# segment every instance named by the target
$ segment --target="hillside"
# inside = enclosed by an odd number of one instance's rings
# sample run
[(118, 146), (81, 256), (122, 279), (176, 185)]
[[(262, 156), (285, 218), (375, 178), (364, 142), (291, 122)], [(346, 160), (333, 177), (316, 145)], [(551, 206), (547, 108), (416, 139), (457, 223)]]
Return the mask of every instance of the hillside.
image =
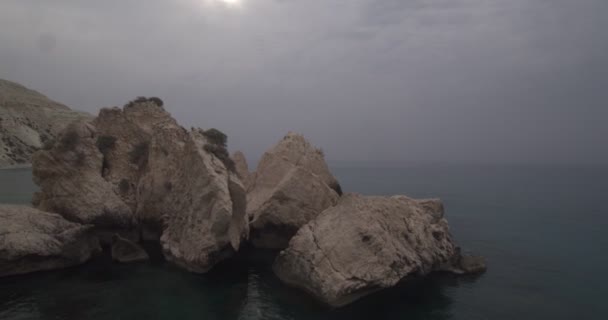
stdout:
[(72, 110), (66, 106), (51, 100), (40, 93), (13, 82), (0, 79), (0, 168), (16, 165), (25, 165), (30, 163), (31, 155), (42, 146), (45, 141), (52, 139), (69, 123), (80, 118), (91, 118), (89, 114)]

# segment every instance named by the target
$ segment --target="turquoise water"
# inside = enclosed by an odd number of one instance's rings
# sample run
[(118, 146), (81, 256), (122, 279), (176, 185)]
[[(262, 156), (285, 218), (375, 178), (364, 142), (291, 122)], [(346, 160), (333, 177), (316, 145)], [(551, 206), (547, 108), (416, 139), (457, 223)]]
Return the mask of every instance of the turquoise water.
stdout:
[[(59, 271), (0, 279), (0, 319), (395, 319), (604, 319), (608, 311), (604, 298), (608, 296), (608, 280), (603, 276), (608, 264), (608, 205), (608, 167), (458, 166), (419, 167), (403, 168), (333, 168), (346, 191), (368, 194), (405, 194), (417, 197), (441, 197), (445, 202), (452, 232), (464, 249), (487, 256), (489, 271), (480, 277), (458, 277), (437, 275), (373, 295), (343, 309), (331, 310), (321, 306), (304, 294), (281, 285), (267, 266), (272, 257), (265, 253), (247, 253), (219, 266), (208, 275), (195, 275), (177, 270), (157, 259), (151, 264), (125, 266), (113, 264), (105, 257), (80, 267)], [(31, 181), (31, 170), (0, 170), (0, 203), (28, 203), (35, 188)]]

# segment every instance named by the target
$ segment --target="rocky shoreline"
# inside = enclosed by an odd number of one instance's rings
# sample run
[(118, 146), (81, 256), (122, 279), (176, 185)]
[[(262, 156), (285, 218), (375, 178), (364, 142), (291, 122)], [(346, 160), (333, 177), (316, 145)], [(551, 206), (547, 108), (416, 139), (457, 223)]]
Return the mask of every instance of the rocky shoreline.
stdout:
[(329, 306), (340, 307), (378, 290), (391, 287), (412, 276), (423, 276), (435, 272), (449, 272), (457, 274), (485, 272), (484, 258), (464, 255), (451, 237), (441, 200), (416, 200), (403, 196), (379, 197), (345, 194), (325, 162), (323, 152), (313, 146), (300, 134), (290, 133), (265, 153), (255, 171), (250, 173), (243, 153), (228, 156), (226, 136), (218, 130), (186, 129), (180, 126), (164, 108), (161, 99), (140, 97), (121, 108), (103, 108), (95, 119), (74, 121), (59, 133), (56, 139), (34, 154), (32, 164), (34, 181), (40, 188), (33, 201), (35, 208), (0, 205), (0, 277), (66, 267), (84, 263), (103, 249), (111, 251), (113, 259), (119, 263), (144, 262), (150, 257), (140, 245), (142, 241), (158, 242), (167, 261), (190, 272), (206, 273), (219, 263), (232, 257), (245, 245), (261, 249), (281, 250), (273, 266), (274, 273), (286, 284), (305, 291)]

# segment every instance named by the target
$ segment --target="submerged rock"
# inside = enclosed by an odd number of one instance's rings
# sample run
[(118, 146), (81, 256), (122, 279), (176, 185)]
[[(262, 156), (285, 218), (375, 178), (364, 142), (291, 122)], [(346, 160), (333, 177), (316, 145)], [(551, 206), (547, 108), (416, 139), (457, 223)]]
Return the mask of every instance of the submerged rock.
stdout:
[(247, 199), (247, 205), (248, 215), (251, 220), (251, 241), (254, 246), (260, 248), (285, 248), (293, 235), (305, 224), (314, 218), (325, 209), (336, 204), (341, 190), (337, 181), (329, 171), (321, 150), (315, 148), (299, 134), (289, 133), (275, 146), (264, 154), (255, 172), (251, 177)]
[(123, 238), (118, 235), (113, 235), (113, 242), (111, 248), (111, 254), (113, 260), (121, 263), (129, 263), (145, 261), (149, 261), (149, 256), (145, 250), (138, 244), (127, 239)]
[(482, 260), (471, 261), (460, 256), (460, 251), (453, 241), (449, 232), (447, 222), (443, 216), (443, 206), (439, 200), (414, 200), (404, 196), (382, 197), (372, 197), (350, 194), (342, 197), (338, 205), (325, 210), (322, 214), (299, 230), (289, 243), (289, 247), (280, 253), (273, 266), (274, 272), (284, 283), (305, 290), (326, 304), (337, 307), (345, 305), (373, 292), (394, 286), (409, 276), (417, 276), (426, 275), (434, 271), (457, 271), (464, 272), (481, 271)]
[(0, 205), (0, 254), (0, 276), (16, 275), (39, 271), (63, 268), (81, 264), (90, 259), (92, 255), (100, 250), (98, 240), (90, 230), (92, 226), (87, 226), (67, 221), (59, 215), (45, 212), (29, 207), (22, 206)]
[(477, 274), (485, 272), (487, 268), (485, 260), (482, 256), (466, 254), (460, 254), (460, 248), (458, 248), (458, 252), (454, 255), (453, 259), (442, 267), (442, 271), (450, 272), (456, 274)]

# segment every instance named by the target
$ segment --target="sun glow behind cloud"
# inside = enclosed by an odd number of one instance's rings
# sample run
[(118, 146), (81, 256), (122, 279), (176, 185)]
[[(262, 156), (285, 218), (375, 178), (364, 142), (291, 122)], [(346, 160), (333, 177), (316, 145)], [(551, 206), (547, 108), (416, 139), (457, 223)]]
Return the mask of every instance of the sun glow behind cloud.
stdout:
[(243, 1), (244, 0), (207, 0), (207, 2), (208, 2), (215, 5), (222, 5), (228, 8), (238, 8), (242, 7)]
[[(246, 0), (173, 0), (178, 2), (186, 8), (190, 9), (202, 9), (205, 14), (210, 14), (215, 15), (215, 13), (223, 12), (227, 13), (232, 12), (236, 13), (242, 11), (241, 9), (245, 9), (246, 4)], [(192, 13), (199, 12), (196, 10)]]

